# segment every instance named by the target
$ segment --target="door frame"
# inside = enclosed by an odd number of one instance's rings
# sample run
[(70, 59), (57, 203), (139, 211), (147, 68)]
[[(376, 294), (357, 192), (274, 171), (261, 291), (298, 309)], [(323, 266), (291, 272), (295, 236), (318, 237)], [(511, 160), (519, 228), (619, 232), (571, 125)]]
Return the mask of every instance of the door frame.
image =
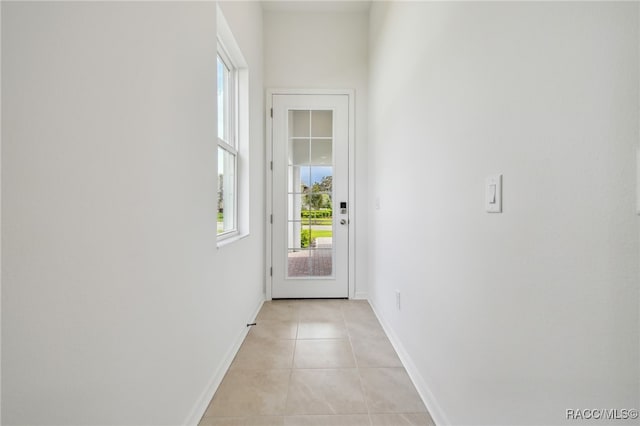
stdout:
[(266, 182), (266, 194), (265, 227), (266, 231), (265, 250), (266, 256), (265, 267), (265, 300), (272, 300), (272, 287), (273, 281), (272, 277), (273, 251), (272, 247), (273, 239), (272, 227), (273, 201), (273, 175), (272, 171), (273, 157), (273, 130), (272, 111), (274, 95), (346, 95), (348, 99), (348, 181), (348, 193), (350, 205), (348, 211), (349, 230), (348, 245), (348, 295), (349, 299), (355, 298), (355, 245), (356, 225), (354, 221), (356, 209), (355, 199), (355, 89), (275, 89), (266, 89), (266, 108), (265, 112), (266, 144), (265, 166)]

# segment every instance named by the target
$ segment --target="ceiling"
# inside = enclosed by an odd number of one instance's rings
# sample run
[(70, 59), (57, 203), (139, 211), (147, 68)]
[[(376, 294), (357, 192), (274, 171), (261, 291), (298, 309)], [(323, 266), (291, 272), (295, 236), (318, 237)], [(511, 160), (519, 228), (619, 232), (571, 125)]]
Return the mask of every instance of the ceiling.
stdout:
[(261, 0), (262, 6), (264, 11), (295, 12), (368, 12), (371, 4), (371, 0), (345, 0), (341, 1), (331, 0), (303, 0), (281, 1)]

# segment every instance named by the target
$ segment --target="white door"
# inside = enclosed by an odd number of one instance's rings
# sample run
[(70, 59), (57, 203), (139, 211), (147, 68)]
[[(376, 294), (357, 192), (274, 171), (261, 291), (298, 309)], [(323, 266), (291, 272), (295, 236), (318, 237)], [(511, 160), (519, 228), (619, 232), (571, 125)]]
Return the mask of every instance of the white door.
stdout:
[(349, 95), (279, 95), (274, 94), (272, 100), (273, 111), (272, 132), (273, 149), (272, 200), (273, 215), (272, 234), (272, 298), (329, 298), (348, 297), (349, 237), (349, 184), (348, 180), (349, 108)]

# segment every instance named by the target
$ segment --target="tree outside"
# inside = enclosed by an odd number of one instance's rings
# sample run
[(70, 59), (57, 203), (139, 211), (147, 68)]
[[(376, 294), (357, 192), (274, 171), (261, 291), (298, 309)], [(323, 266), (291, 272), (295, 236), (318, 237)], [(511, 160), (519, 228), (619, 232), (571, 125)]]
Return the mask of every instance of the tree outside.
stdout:
[(333, 215), (331, 193), (332, 195), (332, 176), (324, 176), (320, 182), (316, 182), (310, 187), (306, 185), (302, 184), (302, 207), (301, 218), (306, 226), (301, 231), (301, 245), (304, 249), (310, 246), (314, 246), (317, 238), (325, 237), (332, 237), (332, 221)]

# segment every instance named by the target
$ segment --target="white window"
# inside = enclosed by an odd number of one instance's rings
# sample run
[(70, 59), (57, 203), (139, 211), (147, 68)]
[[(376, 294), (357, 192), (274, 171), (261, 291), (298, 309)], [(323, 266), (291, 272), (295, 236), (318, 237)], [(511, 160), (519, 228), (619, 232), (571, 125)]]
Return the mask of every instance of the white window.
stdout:
[(217, 198), (217, 236), (218, 248), (249, 235), (250, 210), (249, 157), (249, 69), (248, 64), (218, 4), (217, 9), (217, 55), (216, 59), (217, 75), (217, 167), (218, 171)]
[(238, 233), (238, 125), (238, 112), (237, 108), (238, 102), (237, 69), (221, 45), (219, 45), (217, 59), (217, 98), (218, 120), (218, 154), (217, 233), (220, 239), (232, 236)]

